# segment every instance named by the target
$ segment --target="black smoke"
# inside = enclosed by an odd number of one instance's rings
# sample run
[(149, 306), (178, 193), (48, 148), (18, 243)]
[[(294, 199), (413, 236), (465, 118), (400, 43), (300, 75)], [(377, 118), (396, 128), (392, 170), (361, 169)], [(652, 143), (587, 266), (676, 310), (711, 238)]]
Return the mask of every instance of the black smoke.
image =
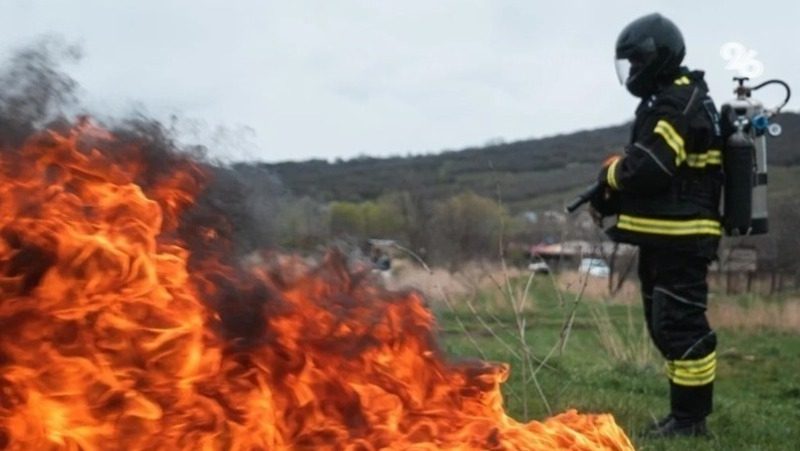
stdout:
[[(253, 165), (224, 166), (208, 156), (212, 152), (203, 145), (188, 145), (181, 142), (174, 128), (144, 114), (134, 113), (126, 117), (109, 117), (101, 112), (94, 114), (80, 103), (80, 86), (64, 69), (66, 65), (78, 63), (82, 56), (80, 48), (49, 36), (19, 49), (0, 67), (0, 152), (18, 152), (23, 143), (31, 139), (47, 139), (44, 129), (65, 133), (83, 121), (93, 121), (111, 132), (113, 139), (89, 138), (80, 144), (86, 148), (102, 147), (112, 159), (141, 161), (146, 169), (136, 175), (135, 182), (147, 193), (178, 173), (191, 175), (184, 183), (189, 191), (198, 186), (195, 202), (184, 210), (171, 238), (190, 248), (189, 272), (195, 274), (202, 273), (217, 289), (204, 294), (206, 302), (220, 314), (219, 331), (228, 338), (241, 343), (257, 341), (265, 332), (261, 313), (270, 306), (271, 292), (242, 269), (244, 257), (255, 251), (274, 247), (276, 210), (286, 192), (277, 178), (266, 170)], [(2, 269), (9, 276), (35, 268), (31, 281), (35, 283), (53, 262), (45, 250), (31, 249), (30, 243), (20, 243), (0, 230), (0, 238), (13, 248), (20, 247), (23, 258)], [(210, 260), (223, 266), (225, 271), (210, 269)]]

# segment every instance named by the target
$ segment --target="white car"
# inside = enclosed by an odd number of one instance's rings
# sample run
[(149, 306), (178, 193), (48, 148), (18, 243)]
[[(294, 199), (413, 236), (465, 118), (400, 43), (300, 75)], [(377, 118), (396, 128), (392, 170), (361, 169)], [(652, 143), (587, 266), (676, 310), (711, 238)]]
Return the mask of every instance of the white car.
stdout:
[(610, 269), (604, 260), (599, 258), (583, 258), (579, 266), (579, 273), (587, 273), (592, 276), (601, 277), (608, 277), (610, 273)]
[(551, 270), (549, 266), (546, 262), (542, 261), (530, 262), (527, 268), (535, 274), (549, 274)]

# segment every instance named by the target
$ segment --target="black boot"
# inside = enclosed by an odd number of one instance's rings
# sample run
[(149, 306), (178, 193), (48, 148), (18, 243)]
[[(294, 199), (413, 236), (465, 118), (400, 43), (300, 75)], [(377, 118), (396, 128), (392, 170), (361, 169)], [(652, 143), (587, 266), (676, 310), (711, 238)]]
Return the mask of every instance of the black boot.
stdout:
[(643, 435), (647, 437), (654, 436), (658, 435), (659, 431), (668, 423), (673, 419), (672, 414), (669, 414), (664, 417), (660, 419), (656, 420), (645, 429)]
[(673, 419), (673, 416), (670, 412), (670, 414), (656, 421), (652, 424), (648, 430), (654, 430), (658, 428), (660, 428), (664, 426)]
[(705, 419), (696, 420), (686, 419), (679, 419), (671, 415), (669, 415), (648, 429), (646, 433), (646, 437), (657, 438), (688, 437), (709, 437)]
[(646, 431), (646, 435), (650, 437), (704, 436), (709, 436), (705, 418), (712, 412), (713, 383), (695, 387), (681, 386), (670, 381), (671, 414), (660, 420)]

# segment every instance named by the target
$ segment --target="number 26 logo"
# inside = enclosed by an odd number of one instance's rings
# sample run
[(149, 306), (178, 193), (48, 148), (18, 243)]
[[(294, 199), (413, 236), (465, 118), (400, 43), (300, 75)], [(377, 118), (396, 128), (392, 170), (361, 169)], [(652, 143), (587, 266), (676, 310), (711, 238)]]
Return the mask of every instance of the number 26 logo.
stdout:
[(743, 44), (736, 42), (727, 42), (721, 46), (720, 51), (721, 57), (728, 62), (725, 69), (738, 71), (739, 75), (751, 78), (757, 77), (763, 74), (764, 70), (764, 66), (762, 62), (755, 58), (757, 54), (756, 50), (749, 49)]

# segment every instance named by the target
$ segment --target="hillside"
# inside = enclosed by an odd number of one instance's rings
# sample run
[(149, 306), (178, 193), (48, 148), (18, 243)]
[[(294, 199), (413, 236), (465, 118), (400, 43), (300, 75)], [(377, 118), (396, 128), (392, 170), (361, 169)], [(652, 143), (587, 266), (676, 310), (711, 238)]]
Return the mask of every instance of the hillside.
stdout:
[[(595, 175), (599, 164), (606, 156), (620, 150), (628, 138), (629, 124), (543, 138), (443, 152), (438, 154), (405, 157), (375, 158), (364, 157), (330, 163), (324, 160), (316, 160), (261, 165), (277, 175), (291, 192), (324, 201), (339, 200), (360, 201), (373, 199), (386, 192), (411, 191), (429, 198), (442, 198), (464, 190), (471, 190), (482, 195), (495, 198), (499, 195), (514, 211), (527, 208), (559, 205), (572, 193), (591, 182)], [(800, 113), (785, 113), (776, 120), (784, 127), (782, 136), (769, 140), (769, 165), (790, 169), (778, 170), (782, 182), (791, 183), (795, 178), (787, 175), (798, 173), (791, 167), (800, 165)]]

